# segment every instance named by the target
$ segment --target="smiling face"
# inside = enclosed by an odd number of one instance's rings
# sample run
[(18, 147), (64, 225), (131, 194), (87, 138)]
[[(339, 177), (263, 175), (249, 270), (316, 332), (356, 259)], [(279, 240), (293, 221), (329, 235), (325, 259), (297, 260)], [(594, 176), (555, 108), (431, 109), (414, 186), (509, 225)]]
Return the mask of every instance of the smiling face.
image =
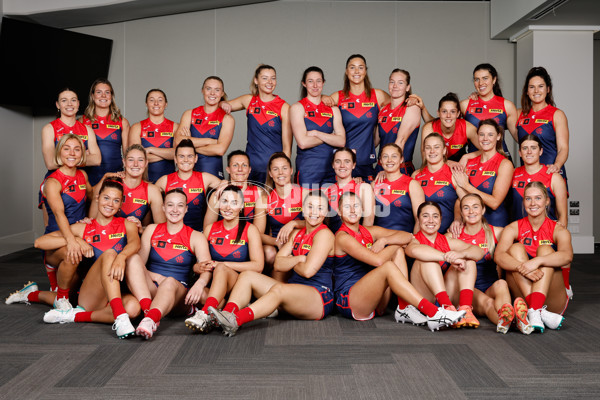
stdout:
[(403, 160), (401, 155), (399, 151), (393, 146), (387, 146), (382, 149), (380, 157), (380, 162), (383, 168), (386, 173), (393, 173), (397, 172), (400, 168)]
[(543, 151), (539, 144), (533, 140), (525, 140), (520, 144), (519, 154), (525, 165), (534, 165), (539, 163), (540, 156), (542, 155)]
[(166, 100), (162, 92), (157, 91), (153, 91), (148, 94), (146, 102), (147, 107), (149, 115), (156, 116), (163, 116), (167, 105)]
[(94, 103), (97, 108), (103, 108), (105, 109), (110, 107), (112, 100), (112, 91), (109, 85), (104, 83), (100, 83), (96, 85), (93, 94), (93, 99)]
[(142, 177), (146, 168), (147, 164), (147, 160), (145, 155), (142, 151), (135, 149), (129, 151), (124, 160), (124, 164), (125, 170), (127, 175), (134, 178)]
[(455, 126), (457, 119), (459, 115), (459, 109), (458, 104), (452, 101), (444, 101), (438, 111), (438, 116), (442, 125), (447, 128), (451, 128)]
[(70, 117), (75, 117), (79, 109), (79, 102), (77, 94), (71, 91), (67, 90), (60, 93), (59, 94), (56, 104), (57, 109), (60, 111), (61, 116)]
[(388, 90), (392, 99), (399, 99), (405, 96), (410, 89), (410, 84), (408, 84), (408, 80), (406, 75), (401, 72), (394, 72), (390, 77), (388, 85)]
[(346, 151), (338, 151), (335, 155), (332, 163), (334, 171), (336, 175), (339, 179), (344, 179), (350, 177), (352, 172), (356, 165), (353, 161), (352, 155)]
[(546, 213), (546, 209), (549, 205), (550, 201), (546, 193), (545, 193), (540, 189), (536, 187), (530, 187), (525, 190), (523, 200), (523, 205), (527, 214), (532, 217), (536, 217)]
[(239, 218), (240, 212), (244, 207), (243, 194), (236, 192), (232, 190), (225, 190), (222, 194), (219, 200), (219, 211), (224, 220), (231, 221)]
[(444, 142), (442, 138), (435, 136), (425, 138), (424, 148), (425, 156), (428, 163), (434, 165), (440, 162), (443, 162), (444, 157), (446, 153), (446, 147)]
[(269, 174), (273, 180), (274, 184), (281, 187), (287, 184), (291, 183), (291, 179), (293, 171), (292, 167), (286, 159), (282, 158), (277, 158), (272, 160), (270, 164), (269, 170)]
[(484, 97), (489, 94), (493, 91), (493, 86), (496, 82), (496, 78), (493, 78), (490, 72), (486, 69), (481, 69), (474, 72), (473, 77), (474, 86), (476, 90), (480, 97)]
[(272, 94), (275, 89), (277, 84), (276, 73), (273, 69), (262, 69), (259, 73), (257, 78), (254, 78), (254, 83), (257, 87), (260, 93), (268, 94)]
[(163, 210), (168, 221), (174, 224), (178, 223), (182, 221), (187, 210), (187, 200), (186, 196), (180, 193), (174, 192), (166, 195), (163, 205)]
[(123, 199), (123, 193), (122, 191), (112, 187), (108, 187), (101, 192), (98, 197), (98, 210), (104, 217), (108, 218), (114, 216), (119, 210), (121, 206)]
[(432, 205), (428, 205), (423, 207), (418, 217), (420, 229), (426, 234), (432, 235), (438, 231), (441, 225), (441, 214), (438, 208)]
[(204, 98), (205, 104), (213, 106), (218, 104), (221, 100), (224, 94), (223, 84), (219, 81), (215, 79), (208, 79), (204, 84), (202, 91)]
[(321, 224), (326, 216), (328, 211), (328, 203), (327, 199), (322, 196), (314, 195), (308, 195), (305, 199), (302, 210), (303, 214), (305, 220), (310, 226), (315, 227)]
[(529, 80), (527, 90), (527, 94), (533, 105), (534, 104), (541, 104), (545, 103), (549, 90), (544, 79), (538, 76), (534, 76)]
[(474, 196), (465, 196), (461, 202), (461, 213), (463, 221), (469, 225), (479, 224), (482, 220), (483, 215), (485, 211), (485, 208), (481, 202), (480, 199)]
[(249, 159), (244, 155), (236, 155), (231, 157), (229, 164), (226, 168), (226, 170), (228, 173), (232, 182), (241, 183), (246, 182), (248, 178), (251, 171), (251, 168), (249, 164)]
[(317, 97), (321, 95), (323, 88), (324, 84), (324, 80), (322, 74), (316, 71), (310, 71), (306, 76), (305, 81), (301, 84), (306, 88), (308, 95), (313, 97)]
[(367, 72), (367, 68), (365, 62), (360, 57), (356, 57), (349, 60), (346, 67), (346, 75), (351, 83), (358, 84), (362, 83), (365, 79)]
[(83, 150), (80, 143), (77, 139), (72, 138), (65, 141), (60, 151), (60, 159), (63, 165), (72, 168), (77, 167), (81, 161), (83, 154)]
[(350, 224), (354, 224), (359, 223), (360, 219), (362, 216), (362, 207), (360, 199), (355, 195), (352, 194), (348, 195), (344, 195), (342, 198), (341, 204), (339, 204), (339, 209), (340, 215), (343, 221)]
[(182, 172), (188, 172), (192, 171), (194, 167), (197, 160), (197, 154), (193, 148), (189, 147), (181, 147), (176, 150), (176, 155), (175, 160), (178, 170)]
[(478, 139), (480, 146), (483, 151), (489, 151), (497, 148), (497, 143), (501, 140), (501, 137), (493, 125), (484, 124), (479, 127), (478, 132)]

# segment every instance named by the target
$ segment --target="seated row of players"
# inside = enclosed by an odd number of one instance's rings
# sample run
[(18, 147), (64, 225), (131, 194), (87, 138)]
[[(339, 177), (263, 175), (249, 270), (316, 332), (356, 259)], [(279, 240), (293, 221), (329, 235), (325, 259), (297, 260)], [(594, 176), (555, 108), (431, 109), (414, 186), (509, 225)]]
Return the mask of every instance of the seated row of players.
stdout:
[[(85, 216), (85, 198), (92, 193), (86, 175), (76, 167), (85, 163), (84, 145), (76, 135), (65, 135), (56, 148), (55, 161), (60, 167), (45, 183), (43, 190), (50, 219), (48, 231), (59, 229), (37, 240), (37, 246), (48, 251), (46, 262), (58, 267), (58, 292), (41, 292), (32, 284), (10, 296), (6, 302), (41, 301), (54, 304), (56, 308), (44, 315), (47, 322), (110, 320), (111, 310), (118, 336), (128, 336), (134, 331), (123, 305), (136, 302), (121, 297), (118, 284), (112, 282), (127, 277), (128, 286), (146, 316), (137, 328), (138, 334), (150, 337), (161, 317), (173, 307), (203, 303), (205, 307), (186, 321), (188, 325), (204, 330), (210, 325), (209, 311), (225, 327), (231, 327), (238, 303), (230, 302), (221, 314), (217, 308), (236, 283), (240, 271), (262, 271), (272, 246), (280, 248), (273, 261), (275, 271), (283, 275), (292, 269), (303, 278), (311, 278), (318, 270), (313, 263), (310, 273), (305, 271), (305, 261), (296, 250), (311, 250), (312, 243), (302, 243), (302, 238), (324, 222), (321, 217), (300, 221), (304, 189), (291, 183), (292, 165), (284, 153), (273, 154), (267, 166), (275, 189), (255, 197), (254, 206), (265, 207), (254, 216), (267, 215), (271, 235), (263, 234), (264, 228), (246, 223), (246, 182), (249, 173), (248, 158), (242, 151), (230, 157), (228, 170), (238, 162), (245, 179), (223, 189), (224, 184), (209, 174), (192, 172), (195, 156), (192, 143), (183, 140), (176, 150), (179, 171), (165, 178), (181, 179), (181, 191), (174, 183), (159, 212), (153, 214), (155, 222), (167, 222), (144, 227), (139, 205), (148, 207), (150, 200), (126, 194), (125, 185), (115, 176), (106, 176), (95, 197), (98, 220), (68, 227)], [(333, 290), (333, 297), (321, 291), (323, 307), (333, 300), (342, 314), (357, 319), (367, 319), (387, 305), (386, 284), (399, 296), (398, 321), (426, 322), (433, 329), (458, 321), (458, 325), (479, 325), (471, 311), (476, 277), (486, 281), (484, 272), (478, 273), (475, 262), (490, 257), (483, 248), (500, 234), (493, 228), (479, 248), (438, 235), (445, 213), (435, 202), (423, 203), (417, 191), (426, 185), (416, 185), (408, 178), (406, 189), (390, 189), (401, 166), (402, 151), (396, 144), (383, 146), (381, 158), (387, 181), (373, 193), (368, 186), (349, 179), (356, 155), (350, 148), (335, 151), (333, 166), (339, 179), (327, 197), (333, 208), (339, 210), (342, 222), (333, 246), (321, 254), (335, 254), (338, 261), (333, 268), (334, 284), (323, 285), (320, 279), (310, 285)], [(526, 295), (527, 303), (518, 298), (512, 307), (506, 286), (490, 280), (476, 303), (476, 310), (491, 317), (505, 333), (515, 315), (523, 332), (528, 333), (532, 328), (559, 328), (563, 317), (545, 310), (562, 311), (566, 305), (566, 296), (557, 292), (556, 268), (563, 267), (562, 290), (568, 287), (568, 266), (572, 253), (569, 233), (545, 217), (545, 206), (549, 201), (544, 185), (527, 186), (523, 203), (528, 217), (506, 228), (510, 234), (501, 236), (496, 259), (502, 267), (509, 271), (513, 292)], [(185, 212), (204, 203), (196, 195), (206, 192), (207, 186), (186, 187), (187, 178), (178, 173), (187, 173), (222, 189), (214, 197), (222, 219), (203, 227), (209, 244), (200, 232), (184, 225)], [(91, 269), (108, 277), (82, 286), (84, 312), (71, 306), (68, 299), (81, 257), (92, 255), (94, 249), (107, 250)], [(382, 205), (378, 217), (383, 218), (408, 199), (411, 220), (406, 231), (418, 231), (414, 238), (406, 232), (375, 227), (362, 228), (359, 222), (364, 212), (365, 222), (373, 216), (373, 203), (378, 198)], [(442, 164), (445, 149), (441, 135), (431, 134), (425, 141), (428, 166), (414, 173), (416, 178), (428, 168), (431, 174), (448, 167)], [(124, 182), (142, 175), (148, 160), (143, 148), (133, 145), (126, 154)], [(124, 196), (123, 208), (133, 204), (135, 218), (128, 222), (115, 217)], [(462, 204), (465, 232), (475, 232), (470, 226), (473, 219), (464, 209), (477, 207)], [(412, 287), (409, 281), (403, 246), (407, 254), (417, 260), (411, 274)], [(200, 278), (186, 291), (189, 271), (196, 260), (194, 269)], [(269, 280), (268, 288), (273, 290), (285, 310), (286, 298), (278, 297), (281, 286)], [(320, 199), (303, 212), (310, 215), (310, 207), (326, 210), (321, 194), (312, 194)], [(454, 310), (445, 286), (452, 287), (451, 296), (458, 296), (459, 311)], [(389, 203), (383, 196), (387, 191), (407, 198)], [(481, 214), (485, 207), (481, 197), (464, 194), (461, 200), (475, 198)], [(381, 293), (351, 287), (373, 287), (372, 280), (380, 283)], [(252, 317), (251, 309), (245, 309), (246, 319), (234, 319), (238, 325)], [(438, 267), (443, 260), (453, 267), (443, 271)], [(437, 309), (429, 302), (434, 296), (443, 308)], [(140, 245), (136, 235), (142, 230), (141, 250), (136, 254)], [(410, 306), (417, 307), (428, 316), (428, 320)], [(517, 238), (525, 247), (511, 246)], [(369, 273), (365, 263), (378, 268)], [(87, 301), (88, 286), (94, 301)], [(423, 182), (438, 180), (429, 176)], [(416, 212), (411, 203), (420, 204)], [(529, 325), (525, 311), (529, 306)], [(479, 135), (489, 142), (489, 135)], [(354, 239), (364, 246), (355, 246)], [(554, 243), (559, 251), (550, 249)], [(534, 259), (528, 262), (526, 253)]]

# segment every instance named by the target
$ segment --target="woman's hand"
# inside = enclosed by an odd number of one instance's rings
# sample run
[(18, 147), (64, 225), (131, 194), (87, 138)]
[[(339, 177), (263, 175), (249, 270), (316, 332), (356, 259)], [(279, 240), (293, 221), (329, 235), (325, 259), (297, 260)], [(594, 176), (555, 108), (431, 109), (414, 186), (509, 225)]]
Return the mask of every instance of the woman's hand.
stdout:
[(293, 221), (289, 221), (291, 222), (286, 223), (280, 230), (277, 236), (276, 241), (278, 243), (278, 247), (286, 243), (291, 233), (295, 228), (295, 222)]
[(232, 108), (231, 104), (226, 101), (222, 101), (219, 103), (219, 107), (224, 110), (227, 114), (230, 114), (232, 110)]
[(216, 266), (217, 262), (210, 260), (206, 261), (204, 261), (196, 263), (193, 268), (194, 272), (198, 274), (200, 274), (206, 272), (212, 272)]
[(80, 244), (76, 239), (77, 238), (67, 239), (67, 260), (73, 264), (77, 264), (82, 261), (83, 257), (83, 250)]
[(83, 239), (78, 237), (76, 239), (77, 241), (81, 247), (84, 257), (88, 258), (92, 258), (94, 255), (94, 248)]
[(127, 220), (134, 223), (137, 227), (138, 229), (138, 233), (141, 234), (143, 233), (143, 227), (141, 221), (137, 218), (133, 216), (129, 216), (128, 218), (127, 216)]
[(193, 305), (199, 303), (202, 297), (206, 284), (199, 279), (189, 290), (185, 298), (185, 305)]
[(108, 273), (108, 276), (113, 280), (123, 281), (126, 264), (126, 257), (118, 254), (114, 260)]
[(386, 247), (388, 243), (387, 242), (386, 237), (381, 237), (374, 242), (370, 250), (375, 253), (379, 253), (381, 251)]
[(452, 174), (458, 186), (464, 189), (465, 187), (469, 185), (469, 180), (467, 174), (464, 172), (454, 172), (453, 170)]
[(555, 164), (548, 164), (547, 167), (547, 174), (558, 173), (560, 172), (560, 167), (559, 167)]
[(464, 224), (460, 221), (457, 220), (453, 221), (448, 230), (451, 234), (454, 239), (458, 239), (461, 233), (464, 226)]

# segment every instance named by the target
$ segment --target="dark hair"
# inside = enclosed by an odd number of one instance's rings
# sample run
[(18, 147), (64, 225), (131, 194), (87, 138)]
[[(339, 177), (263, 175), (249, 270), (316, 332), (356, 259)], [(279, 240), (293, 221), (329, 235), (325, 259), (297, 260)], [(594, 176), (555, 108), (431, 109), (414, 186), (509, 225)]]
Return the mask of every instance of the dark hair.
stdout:
[(440, 215), (441, 218), (442, 214), (442, 211), (438, 203), (433, 201), (425, 201), (419, 205), (417, 212), (417, 217), (420, 217), (421, 214), (423, 209), (428, 206), (434, 206), (439, 211)]
[(301, 99), (307, 97), (308, 92), (306, 88), (302, 83), (306, 83), (306, 79), (308, 74), (311, 72), (316, 72), (321, 74), (323, 81), (324, 84), (325, 82), (325, 78), (324, 73), (322, 69), (316, 66), (311, 66), (304, 70), (301, 82)]
[(187, 138), (183, 139), (178, 143), (178, 144), (175, 149), (175, 154), (176, 156), (180, 148), (192, 148), (195, 152), (195, 147), (192, 140)]
[(448, 102), (452, 102), (456, 104), (458, 111), (458, 117), (460, 118), (461, 114), (460, 101), (456, 93), (452, 92), (448, 92), (447, 94), (442, 97), (439, 101), (438, 106), (438, 112), (441, 108), (443, 103)]
[(391, 147), (397, 150), (402, 158), (403, 156), (403, 152), (402, 148), (395, 143), (393, 142), (383, 145), (380, 149), (380, 154), (379, 158), (381, 161), (381, 154), (382, 154), (384, 149), (388, 147)]
[(85, 110), (84, 114), (90, 121), (94, 121), (96, 116), (95, 113), (94, 92), (99, 84), (106, 84), (110, 89), (111, 95), (110, 114), (110, 120), (114, 122), (122, 121), (122, 115), (119, 108), (115, 102), (115, 96), (113, 87), (109, 80), (104, 78), (97, 78), (92, 84), (90, 88), (88, 105)]
[(483, 126), (488, 125), (493, 127), (500, 137), (500, 138), (501, 139), (496, 142), (496, 151), (506, 157), (506, 155), (503, 149), (503, 145), (504, 129), (493, 119), (490, 118), (480, 121), (477, 130), (478, 134), (480, 129)]
[(357, 193), (348, 191), (344, 191), (338, 200), (338, 209), (340, 209), (340, 207), (343, 201), (346, 197), (350, 197), (352, 196), (356, 197), (360, 199), (359, 195)]
[(231, 159), (235, 156), (245, 156), (249, 161), (249, 157), (248, 155), (245, 151), (241, 150), (238, 149), (231, 152), (227, 155), (227, 166), (229, 166), (231, 162)]
[(529, 134), (527, 134), (519, 139), (519, 150), (524, 141), (535, 141), (538, 145), (541, 149), (542, 148), (542, 144), (541, 141), (537, 135)]
[(486, 70), (491, 74), (492, 78), (496, 79), (494, 84), (493, 85), (493, 93), (497, 96), (503, 97), (502, 92), (500, 87), (498, 74), (496, 70), (491, 64), (487, 63), (483, 63), (476, 66), (473, 71), (473, 76), (477, 71), (482, 70)]
[(333, 153), (332, 162), (333, 164), (333, 159), (334, 161), (336, 155), (341, 152), (346, 152), (350, 153), (351, 157), (353, 163), (356, 163), (356, 153), (351, 149), (347, 147), (339, 147), (341, 148), (336, 148)]
[(229, 184), (231, 185), (226, 186), (221, 193), (221, 197), (227, 192), (233, 192), (237, 194), (242, 200), (242, 206), (239, 213), (238, 217), (239, 217), (237, 232), (235, 241), (238, 242), (240, 241), (241, 237), (247, 223), (246, 219), (242, 218), (244, 214), (244, 194), (241, 188), (235, 185)]
[(226, 94), (223, 80), (220, 77), (216, 76), (209, 76), (203, 81), (202, 88), (203, 88), (208, 80), (216, 80), (220, 82), (222, 86), (223, 92), (223, 93), (220, 100), (222, 101), (226, 101), (227, 99), (227, 94)]
[(272, 178), (269, 173), (268, 173), (271, 167), (272, 162), (277, 159), (281, 159), (279, 158), (285, 159), (288, 163), (291, 168), (292, 164), (290, 158), (283, 152), (276, 152), (271, 155), (271, 156), (268, 161), (267, 168), (267, 179), (265, 185), (267, 193), (270, 194), (274, 188), (274, 182)]
[[(406, 70), (398, 68), (394, 68), (390, 74), (389, 79), (391, 79), (391, 76), (395, 73), (401, 73), (405, 75), (407, 85), (410, 85), (411, 78), (410, 73)], [(406, 91), (405, 96), (405, 98), (408, 98), (412, 93), (412, 86), (410, 89)], [(365, 78), (365, 83), (367, 79), (368, 78)]]
[(147, 103), (150, 93), (154, 92), (158, 92), (161, 93), (165, 100), (165, 104), (166, 103), (168, 102), (166, 93), (163, 90), (157, 88), (151, 89), (146, 93), (145, 100)]
[(527, 115), (531, 109), (531, 101), (527, 93), (528, 91), (529, 81), (534, 77), (539, 77), (543, 79), (548, 89), (548, 92), (545, 98), (545, 102), (552, 106), (556, 106), (553, 99), (552, 88), (552, 83), (551, 78), (546, 69), (540, 66), (541, 67), (534, 67), (530, 69), (525, 79), (525, 82), (522, 91), (521, 100), (522, 114)]
[(250, 88), (251, 94), (256, 97), (259, 93), (257, 84), (254, 83), (254, 79), (258, 79), (259, 76), (261, 71), (268, 69), (273, 70), (276, 74), (276, 69), (270, 65), (264, 64), (259, 64), (259, 65), (256, 69), (252, 81), (251, 79)]
[(163, 200), (163, 202), (164, 202), (167, 196), (171, 194), (175, 193), (183, 195), (186, 199), (186, 205), (187, 203), (187, 196), (184, 191), (180, 188), (173, 188), (166, 192), (161, 192)]
[[(349, 56), (346, 62), (346, 70), (349, 64), (352, 59), (359, 58), (364, 62), (365, 66), (365, 70), (366, 74), (364, 79), (365, 93), (367, 99), (370, 99), (372, 86), (369, 79), (367, 70), (368, 69), (365, 57), (360, 54), (353, 54)], [(343, 91), (345, 97), (348, 98), (350, 91), (350, 84), (349, 79), (345, 71), (344, 73), (343, 82), (343, 87), (342, 91)]]
[[(75, 90), (74, 90), (69, 87), (64, 87), (58, 92), (57, 97), (57, 103), (58, 103), (60, 99), (60, 95), (64, 92), (69, 91), (74, 92), (79, 102), (78, 96)], [(56, 116), (56, 118), (60, 118), (61, 114), (60, 109), (57, 109)]]
[(99, 191), (100, 195), (105, 189), (113, 188), (121, 191), (122, 195), (124, 193), (123, 180), (119, 177), (109, 177), (111, 178), (107, 178), (103, 181)]

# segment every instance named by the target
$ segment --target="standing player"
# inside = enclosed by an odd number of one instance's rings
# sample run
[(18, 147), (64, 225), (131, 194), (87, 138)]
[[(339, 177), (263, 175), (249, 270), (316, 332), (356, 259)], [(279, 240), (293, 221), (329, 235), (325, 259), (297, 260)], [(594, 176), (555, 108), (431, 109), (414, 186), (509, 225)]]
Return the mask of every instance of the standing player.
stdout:
[(246, 109), (247, 121), (247, 139), (246, 152), (250, 159), (251, 170), (249, 180), (261, 184), (266, 182), (268, 157), (272, 154), (278, 152), (283, 152), (291, 158), (292, 134), (289, 117), (289, 105), (282, 99), (274, 93), (277, 83), (276, 72), (275, 68), (269, 65), (261, 64), (256, 68), (250, 88), (251, 93), (243, 95), (226, 102), (221, 102), (221, 106), (227, 113)]
[(235, 120), (219, 107), (219, 102), (226, 99), (223, 82), (221, 78), (214, 76), (208, 76), (201, 87), (204, 99), (204, 105), (185, 111), (182, 116), (174, 141), (175, 146), (184, 138), (192, 139), (198, 158), (194, 170), (201, 172), (207, 172), (223, 180), (223, 170), (222, 157), (226, 152), (232, 140), (235, 126)]
[(150, 182), (156, 183), (159, 178), (165, 175), (175, 172), (174, 162), (173, 161), (174, 157), (173, 134), (177, 131), (179, 124), (173, 122), (165, 117), (165, 110), (167, 106), (167, 97), (164, 91), (160, 89), (151, 89), (146, 96), (146, 105), (148, 118), (133, 125), (130, 130), (129, 139), (129, 144), (141, 144), (146, 150), (149, 162), (148, 169), (148, 178)]

